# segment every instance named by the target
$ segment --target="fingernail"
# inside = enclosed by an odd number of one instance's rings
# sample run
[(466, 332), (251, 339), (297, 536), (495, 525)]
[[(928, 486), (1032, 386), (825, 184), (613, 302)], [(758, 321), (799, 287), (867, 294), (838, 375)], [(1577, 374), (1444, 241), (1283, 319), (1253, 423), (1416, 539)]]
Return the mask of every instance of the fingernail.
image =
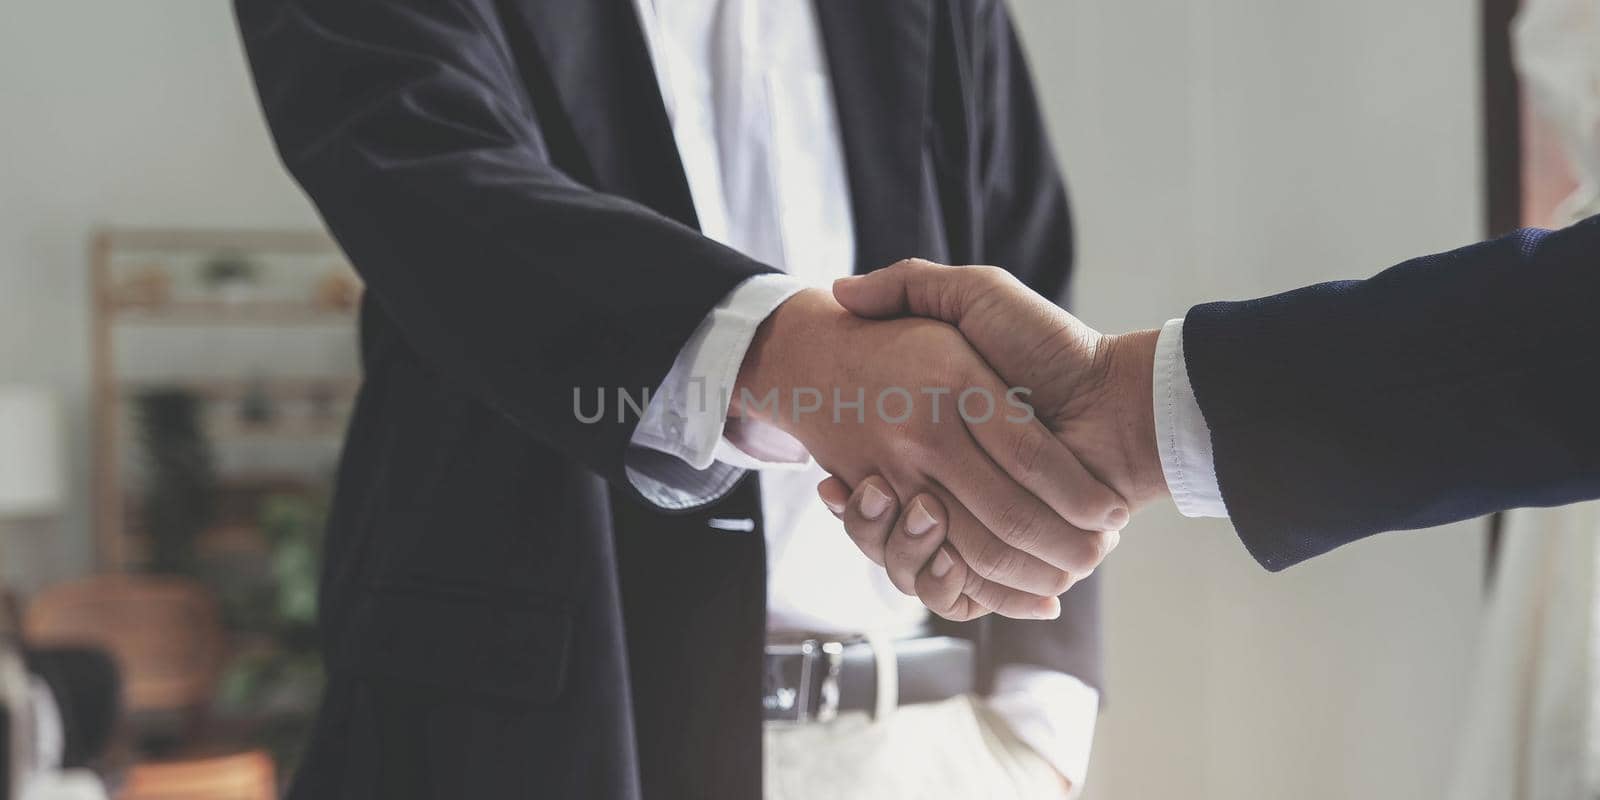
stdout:
[(928, 512), (924, 506), (923, 502), (920, 498), (914, 502), (907, 519), (906, 526), (907, 533), (913, 536), (919, 536), (929, 531), (937, 524), (937, 520)]
[(1120, 543), (1121, 536), (1119, 532), (1113, 531), (1108, 533), (1108, 544), (1106, 550), (1107, 555), (1114, 551)]
[(842, 513), (845, 509), (844, 505), (829, 500), (823, 497), (822, 501), (835, 515)]
[(930, 569), (931, 573), (934, 578), (942, 578), (948, 574), (954, 565), (953, 559), (942, 549), (936, 553)]
[(860, 507), (862, 514), (866, 519), (874, 520), (882, 516), (889, 507), (891, 500), (889, 496), (870, 483), (864, 489)]
[(1057, 619), (1060, 615), (1060, 604), (1058, 599), (1054, 597), (1050, 597), (1044, 599), (1040, 606), (1035, 612), (1035, 618), (1043, 620), (1050, 620)]
[(1115, 530), (1119, 530), (1125, 527), (1130, 520), (1130, 515), (1127, 509), (1119, 507), (1114, 509), (1108, 514), (1107, 521), (1109, 529)]

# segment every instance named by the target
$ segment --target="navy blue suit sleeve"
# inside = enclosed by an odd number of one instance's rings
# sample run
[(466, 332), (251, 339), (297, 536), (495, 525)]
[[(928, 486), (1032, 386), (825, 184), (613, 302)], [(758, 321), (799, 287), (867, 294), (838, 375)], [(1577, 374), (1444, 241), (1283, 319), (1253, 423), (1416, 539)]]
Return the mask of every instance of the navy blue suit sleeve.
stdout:
[(1261, 299), (1200, 305), (1188, 312), (1184, 328), (1185, 357), (1196, 397), (1212, 433), (1218, 479), (1231, 518), (1246, 547), (1267, 569), (1278, 570), (1377, 532), (1429, 527), (1514, 507), (1558, 505), (1600, 496), (1600, 221), (1598, 216), (1561, 231), (1523, 230), (1493, 241), (1406, 262), (1366, 280), (1323, 284)]
[(574, 392), (600, 390), (637, 392), (660, 384), (682, 345), (711, 308), (745, 278), (771, 270), (635, 202), (585, 186), (553, 165), (528, 90), (527, 75), (543, 68), (529, 59), (514, 59), (495, 4), (486, 0), (236, 0), (237, 15), (260, 99), (281, 155), (367, 283), (377, 309), (430, 369), (511, 419), (527, 433), (624, 486), (625, 449), (637, 418), (607, 414), (597, 423), (583, 424), (574, 410)]

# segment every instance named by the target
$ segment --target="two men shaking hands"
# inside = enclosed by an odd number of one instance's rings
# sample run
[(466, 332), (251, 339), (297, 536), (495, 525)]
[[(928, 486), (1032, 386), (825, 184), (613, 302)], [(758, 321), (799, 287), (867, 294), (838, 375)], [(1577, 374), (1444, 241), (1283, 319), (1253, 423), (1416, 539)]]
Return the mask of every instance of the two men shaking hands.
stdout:
[[(1600, 217), (1560, 230), (1520, 230), (1495, 240), (1405, 262), (1366, 280), (1319, 284), (1263, 299), (1205, 304), (1158, 329), (1103, 336), (997, 267), (948, 267), (912, 259), (793, 298), (763, 326), (740, 371), (740, 396), (812, 383), (867, 390), (922, 384), (927, 398), (955, 397), (944, 415), (936, 402), (908, 406), (891, 420), (880, 401), (859, 415), (730, 409), (793, 435), (831, 475), (817, 490), (864, 554), (885, 568), (894, 585), (945, 618), (963, 620), (993, 612), (1016, 618), (1052, 618), (1058, 611), (1056, 596), (1087, 575), (1115, 548), (1132, 512), (1169, 493), (1186, 516), (1229, 516), (1247, 549), (1268, 569), (1277, 570), (1377, 532), (1428, 527), (1519, 506), (1561, 504), (1600, 496), (1593, 368), (1595, 334), (1593, 257), (1600, 244)], [(1029, 415), (997, 413), (993, 396), (1026, 397)]]
[(746, 441), (785, 434), (800, 442), (831, 476), (817, 490), (865, 555), (885, 568), (894, 585), (946, 619), (966, 620), (992, 612), (1015, 618), (1054, 618), (1059, 612), (1058, 596), (1087, 575), (1115, 548), (1132, 512), (1166, 491), (1154, 439), (1150, 372), (1156, 332), (1104, 337), (1024, 286), (1008, 272), (995, 267), (948, 267), (911, 259), (863, 276), (840, 279), (830, 292), (816, 288), (796, 294), (765, 321), (746, 354), (730, 406), (730, 437)]

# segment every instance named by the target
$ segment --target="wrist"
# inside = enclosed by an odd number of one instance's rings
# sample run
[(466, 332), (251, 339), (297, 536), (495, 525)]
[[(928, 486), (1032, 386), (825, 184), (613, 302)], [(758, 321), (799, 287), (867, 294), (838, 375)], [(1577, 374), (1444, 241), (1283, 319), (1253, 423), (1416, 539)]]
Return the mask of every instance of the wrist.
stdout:
[(1127, 460), (1133, 497), (1126, 498), (1137, 507), (1169, 494), (1158, 448), (1153, 401), (1153, 376), (1156, 347), (1160, 332), (1157, 328), (1106, 337), (1105, 346), (1110, 354), (1108, 358), (1108, 377), (1119, 414), (1119, 428), (1124, 456)]
[(793, 435), (797, 415), (788, 412), (797, 390), (802, 387), (823, 390), (815, 365), (830, 351), (841, 327), (856, 318), (837, 303), (829, 292), (819, 289), (804, 289), (781, 304), (761, 323), (746, 352), (737, 376), (729, 406), (729, 416), (762, 421)]

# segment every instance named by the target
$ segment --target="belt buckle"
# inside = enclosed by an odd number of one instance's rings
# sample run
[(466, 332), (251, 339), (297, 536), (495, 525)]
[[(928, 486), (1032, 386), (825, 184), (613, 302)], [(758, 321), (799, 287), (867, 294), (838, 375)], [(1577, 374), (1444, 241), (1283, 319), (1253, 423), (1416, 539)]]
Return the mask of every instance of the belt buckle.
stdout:
[[(768, 686), (762, 699), (765, 718), (769, 723), (800, 724), (811, 722), (829, 722), (837, 717), (839, 706), (839, 677), (842, 666), (844, 646), (842, 642), (816, 639), (806, 639), (798, 643), (786, 645), (768, 645), (767, 657), (778, 656), (774, 663), (769, 663)], [(798, 675), (791, 686), (785, 666), (797, 666)]]

